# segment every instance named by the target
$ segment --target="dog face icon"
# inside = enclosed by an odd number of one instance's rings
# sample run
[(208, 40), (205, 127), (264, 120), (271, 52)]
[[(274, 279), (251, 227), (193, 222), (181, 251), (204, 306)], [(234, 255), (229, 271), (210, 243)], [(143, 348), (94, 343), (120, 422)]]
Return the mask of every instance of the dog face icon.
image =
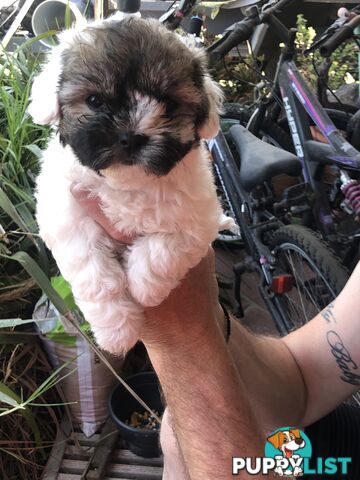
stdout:
[(301, 436), (300, 429), (288, 429), (290, 430), (281, 431), (277, 432), (266, 439), (276, 448), (280, 450), (285, 458), (290, 458), (296, 450), (303, 448), (305, 445), (305, 440)]

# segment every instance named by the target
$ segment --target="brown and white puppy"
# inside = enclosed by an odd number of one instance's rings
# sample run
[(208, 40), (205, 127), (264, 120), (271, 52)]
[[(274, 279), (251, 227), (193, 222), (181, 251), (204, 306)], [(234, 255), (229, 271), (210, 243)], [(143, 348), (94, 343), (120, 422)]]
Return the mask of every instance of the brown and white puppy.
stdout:
[[(139, 337), (143, 318), (143, 307), (159, 304), (179, 282), (190, 268), (197, 264), (206, 253), (219, 228), (232, 227), (232, 221), (224, 217), (217, 199), (208, 156), (201, 139), (214, 137), (219, 129), (218, 113), (221, 97), (219, 89), (209, 76), (203, 52), (189, 49), (175, 34), (166, 30), (158, 21), (129, 18), (121, 21), (111, 18), (104, 21), (91, 23), (82, 28), (65, 31), (60, 36), (60, 43), (52, 51), (42, 71), (34, 82), (29, 110), (36, 123), (56, 125), (56, 130), (45, 152), (37, 186), (37, 217), (41, 235), (52, 252), (64, 277), (70, 282), (78, 304), (91, 325), (100, 346), (114, 353), (120, 353), (129, 349)], [(101, 200), (101, 206), (105, 214), (121, 232), (136, 238), (132, 246), (124, 248), (108, 237), (95, 221), (89, 218), (71, 195), (70, 188), (73, 183), (79, 184)]]
[[(305, 446), (305, 440), (302, 438), (300, 429), (288, 429), (290, 430), (279, 431), (267, 438), (267, 439), (274, 447), (282, 452), (283, 457), (288, 459), (294, 457), (300, 457), (293, 453)], [(292, 475), (297, 476), (302, 475), (303, 471), (302, 471), (301, 467), (296, 466), (293, 471), (287, 469), (284, 473), (282, 468), (276, 469), (275, 468), (275, 472), (282, 476), (283, 475)]]

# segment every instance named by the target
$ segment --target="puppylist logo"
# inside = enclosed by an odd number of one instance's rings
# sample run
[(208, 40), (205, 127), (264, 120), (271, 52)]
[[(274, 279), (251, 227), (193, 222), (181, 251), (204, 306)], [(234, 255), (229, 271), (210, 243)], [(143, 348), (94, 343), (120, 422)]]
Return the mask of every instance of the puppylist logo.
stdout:
[(265, 452), (264, 457), (233, 457), (232, 462), (232, 475), (238, 475), (242, 472), (246, 472), (251, 475), (268, 475), (273, 472), (279, 476), (288, 477), (300, 477), (304, 475), (313, 475), (317, 474), (324, 475), (332, 475), (338, 473), (347, 476), (351, 458), (345, 457), (331, 457), (323, 458), (319, 457), (313, 462), (314, 466), (310, 467), (310, 460), (312, 456), (312, 448), (310, 440), (306, 434), (299, 429), (288, 427), (282, 427), (273, 432), (267, 439), (265, 446)]

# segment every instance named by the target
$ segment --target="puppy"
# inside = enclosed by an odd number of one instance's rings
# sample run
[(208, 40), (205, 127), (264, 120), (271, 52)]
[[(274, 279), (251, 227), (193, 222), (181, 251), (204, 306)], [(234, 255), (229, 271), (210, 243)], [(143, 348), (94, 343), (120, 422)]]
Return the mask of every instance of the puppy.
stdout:
[[(216, 136), (219, 127), (218, 112), (221, 100), (220, 90), (209, 76), (203, 52), (187, 48), (175, 33), (170, 32), (157, 21), (131, 18), (119, 21), (111, 17), (104, 21), (90, 23), (80, 29), (68, 30), (59, 35), (60, 43), (51, 52), (47, 62), (33, 84), (29, 111), (36, 123), (56, 125), (55, 131), (43, 156), (41, 171), (37, 181), (37, 218), (41, 236), (51, 250), (63, 275), (71, 284), (76, 301), (91, 326), (98, 344), (108, 351), (119, 354), (127, 351), (139, 339), (143, 317), (143, 307), (159, 305), (178, 284), (185, 274), (205, 256), (219, 229), (233, 227), (233, 221), (224, 217), (217, 198), (208, 156), (201, 140)], [(79, 184), (100, 199), (102, 211), (118, 230), (136, 239), (131, 246), (124, 246), (111, 239), (93, 219), (89, 218), (71, 194), (70, 189), (73, 183)]]
[[(304, 448), (306, 441), (302, 438), (300, 429), (291, 429), (278, 432), (267, 438), (267, 439), (274, 447), (282, 452), (283, 457), (287, 459), (292, 458), (297, 459), (301, 457), (293, 453), (298, 450)], [(285, 471), (285, 473), (281, 467), (276, 468), (275, 471), (277, 473), (281, 476), (286, 475), (300, 476), (304, 473), (300, 466), (295, 466), (293, 472), (290, 468)]]

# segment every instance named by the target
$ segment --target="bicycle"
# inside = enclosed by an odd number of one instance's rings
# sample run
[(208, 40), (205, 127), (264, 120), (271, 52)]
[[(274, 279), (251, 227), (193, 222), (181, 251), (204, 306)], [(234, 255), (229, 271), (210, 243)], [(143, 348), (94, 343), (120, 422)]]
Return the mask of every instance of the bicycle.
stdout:
[[(214, 160), (215, 177), (226, 204), (226, 208), (233, 216), (240, 228), (242, 248), (247, 252), (247, 258), (234, 266), (235, 281), (234, 289), (239, 308), (238, 314), (242, 314), (240, 291), (242, 275), (248, 272), (257, 272), (260, 293), (280, 335), (284, 335), (310, 320), (338, 294), (348, 279), (348, 272), (325, 242), (304, 226), (291, 224), (285, 214), (281, 217), (274, 215), (272, 206), (274, 199), (271, 183), (273, 177), (282, 172), (295, 177), (300, 176), (302, 169), (301, 161), (293, 154), (275, 147), (260, 140), (235, 120), (230, 128), (220, 132), (216, 138), (206, 142)], [(241, 39), (237, 33), (224, 37), (222, 42), (218, 42), (208, 48), (213, 56), (218, 52), (224, 55), (234, 45), (248, 38), (258, 22), (253, 15), (249, 23), (248, 17), (237, 24), (241, 31)], [(262, 21), (276, 22), (274, 13), (293, 0), (282, 0), (276, 4), (271, 0), (262, 16)]]
[[(285, 45), (279, 59), (270, 95), (260, 95), (254, 109), (240, 108), (236, 111), (227, 111), (225, 116), (237, 119), (252, 133), (270, 143), (295, 153), (302, 162), (302, 181), (286, 189), (281, 200), (273, 204), (272, 212), (280, 218), (291, 217), (301, 221), (303, 225), (319, 232), (341, 258), (344, 265), (352, 269), (359, 259), (359, 249), (360, 227), (358, 220), (360, 213), (360, 186), (359, 179), (360, 153), (348, 141), (344, 139), (330, 118), (329, 113), (343, 119), (343, 112), (327, 112), (316, 97), (311, 91), (294, 63), (296, 30), (292, 29), (288, 30), (275, 16), (269, 13), (272, 7), (265, 4), (260, 11), (256, 6), (251, 8), (245, 19), (229, 28), (222, 39), (209, 48), (210, 54), (215, 61), (221, 60), (229, 51), (240, 43), (250, 38), (256, 26), (265, 23), (276, 31)], [(360, 15), (356, 15), (353, 19), (327, 31), (313, 48), (320, 48), (322, 54), (329, 56), (333, 50), (352, 35), (355, 27), (360, 24)], [(329, 144), (313, 140), (311, 128), (315, 124)], [(328, 166), (332, 167), (330, 183), (323, 182), (325, 174), (329, 174)], [(241, 156), (241, 137), (234, 139)], [(291, 2), (279, 2), (275, 6), (278, 10)], [(281, 122), (281, 113), (285, 111), (286, 119)], [(291, 136), (283, 127), (285, 121)]]

